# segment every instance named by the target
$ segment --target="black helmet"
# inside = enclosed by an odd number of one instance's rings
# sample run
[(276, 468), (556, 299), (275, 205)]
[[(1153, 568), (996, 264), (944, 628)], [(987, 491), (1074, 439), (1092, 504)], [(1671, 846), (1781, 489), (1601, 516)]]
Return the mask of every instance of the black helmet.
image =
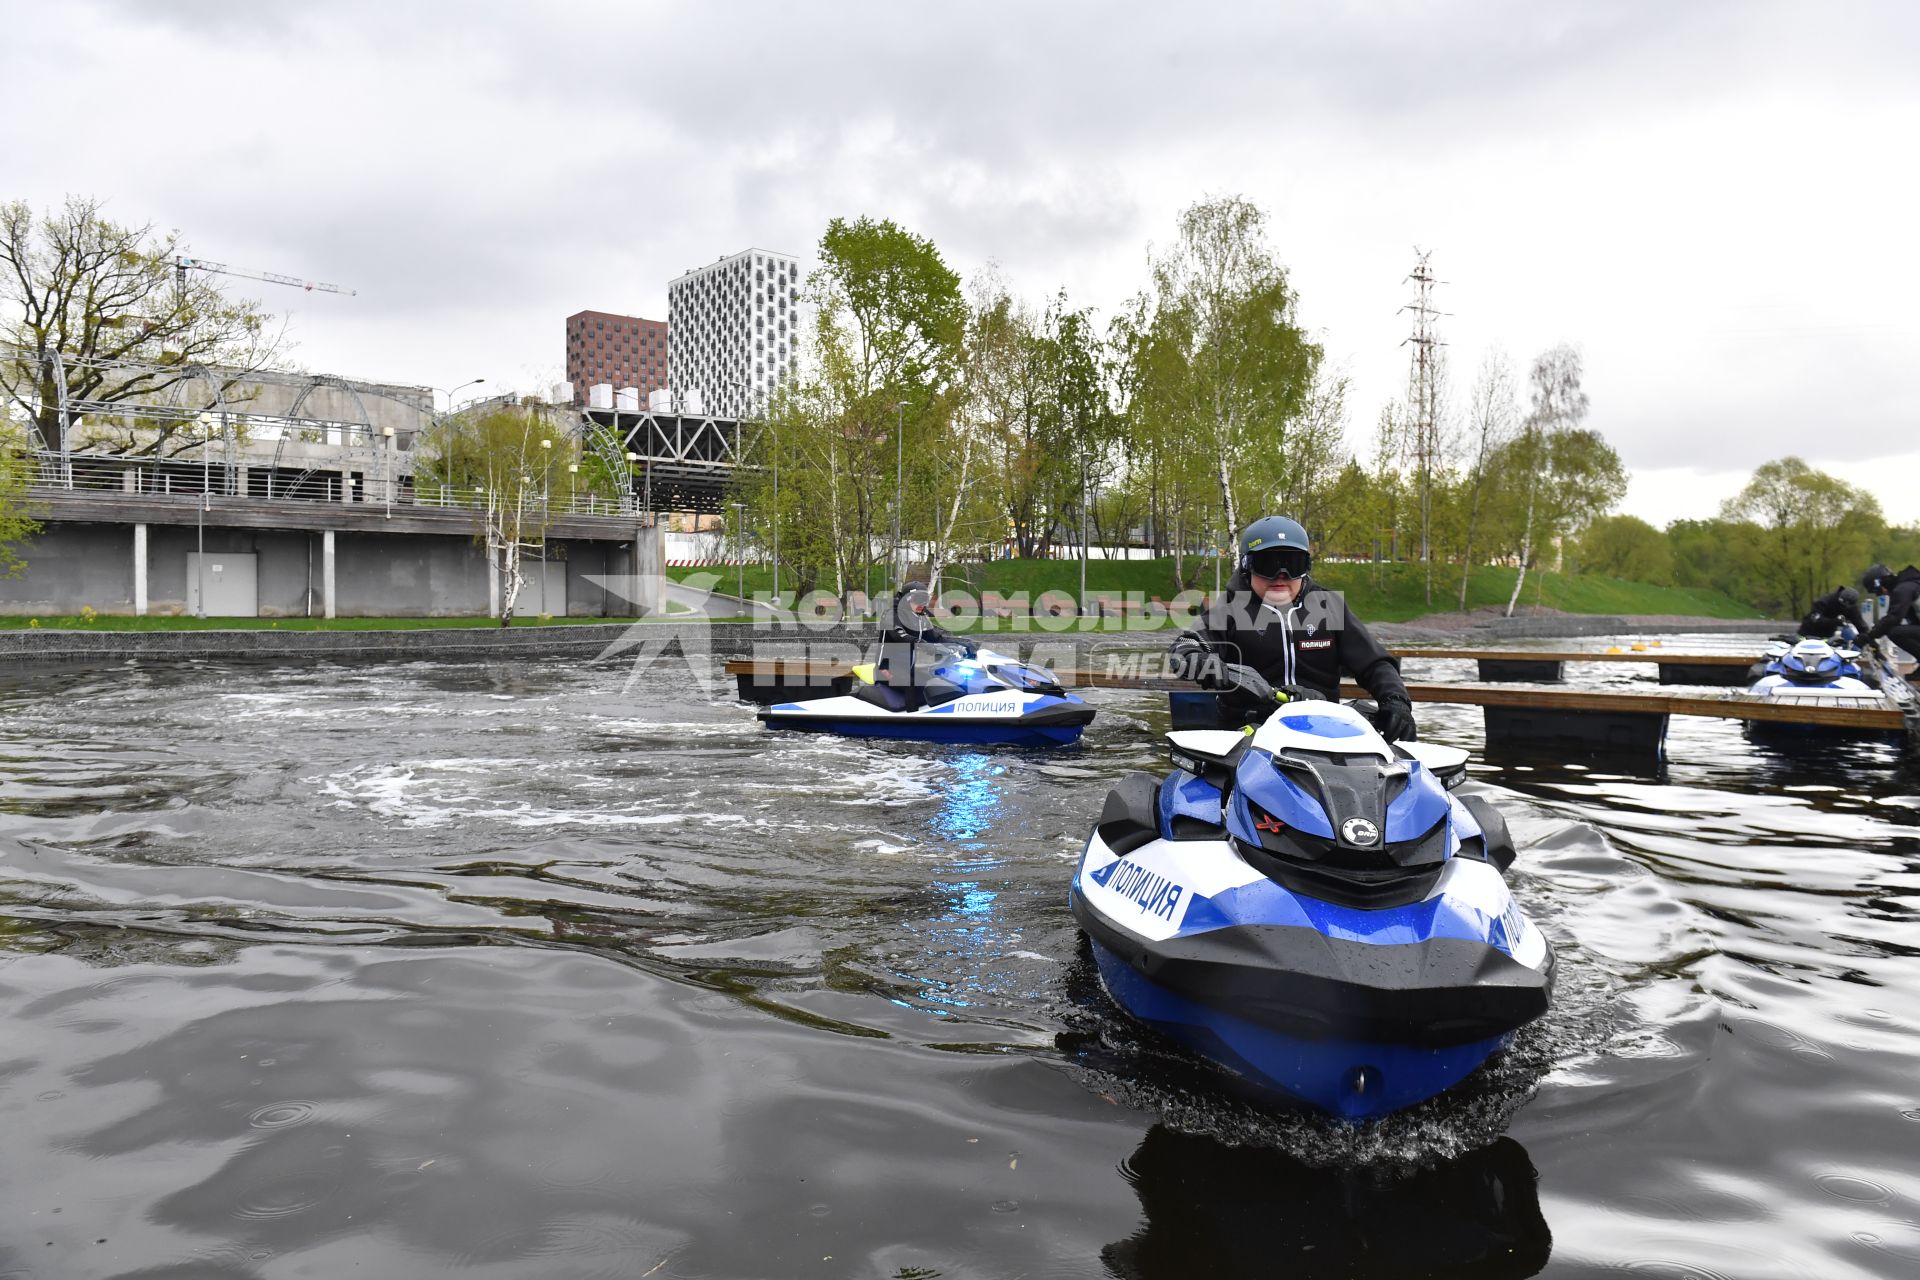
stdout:
[(1837, 601), (1842, 608), (1850, 609), (1857, 608), (1859, 604), (1859, 594), (1851, 587), (1842, 586), (1836, 594)]
[(1268, 578), (1282, 573), (1291, 578), (1303, 577), (1312, 566), (1312, 558), (1305, 529), (1298, 522), (1287, 517), (1274, 515), (1256, 520), (1242, 532), (1239, 540), (1240, 562), (1251, 571)]
[(1861, 575), (1861, 587), (1871, 594), (1879, 595), (1895, 576), (1885, 563), (1875, 563)]

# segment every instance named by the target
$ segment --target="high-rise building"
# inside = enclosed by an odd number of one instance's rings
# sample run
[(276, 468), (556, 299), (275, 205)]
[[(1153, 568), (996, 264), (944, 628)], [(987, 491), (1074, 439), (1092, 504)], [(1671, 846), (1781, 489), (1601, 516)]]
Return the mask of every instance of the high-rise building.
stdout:
[(792, 375), (797, 361), (799, 266), (796, 257), (750, 248), (684, 274), (669, 283), (669, 323), (674, 335), (669, 370), (674, 391), (700, 390), (709, 413), (734, 418), (763, 409), (774, 389)]
[(669, 325), (662, 321), (588, 310), (566, 318), (566, 379), (572, 383), (575, 405), (585, 404), (590, 386), (606, 382), (617, 388), (638, 388), (643, 404), (646, 393), (669, 386)]

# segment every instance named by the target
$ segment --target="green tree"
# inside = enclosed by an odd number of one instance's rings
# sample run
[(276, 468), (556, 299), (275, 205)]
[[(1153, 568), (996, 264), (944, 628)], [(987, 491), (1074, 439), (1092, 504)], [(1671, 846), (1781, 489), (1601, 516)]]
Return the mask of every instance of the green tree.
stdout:
[[(903, 539), (929, 532), (925, 523), (912, 520), (913, 503), (895, 504), (888, 481), (910, 456), (920, 496), (946, 473), (940, 447), (950, 429), (961, 368), (967, 312), (959, 280), (932, 243), (886, 220), (834, 218), (821, 238), (818, 267), (809, 278), (809, 292), (816, 307), (814, 342), (818, 388), (804, 396), (820, 415), (812, 426), (836, 437), (817, 452), (835, 468), (835, 483), (826, 487), (836, 508), (836, 572), (842, 581), (865, 576), (881, 526), (881, 511), (894, 506)], [(895, 437), (903, 432), (914, 436), (910, 451)]]
[[(57, 452), (67, 437), (75, 448), (91, 443), (124, 453), (164, 456), (192, 446), (195, 416), (224, 398), (237, 398), (248, 374), (263, 367), (276, 355), (282, 337), (256, 302), (228, 300), (206, 275), (175, 269), (183, 250), (177, 232), (157, 237), (151, 226), (122, 226), (102, 217), (98, 201), (70, 196), (61, 211), (39, 218), (24, 201), (0, 206), (0, 393), (32, 421), (39, 448)], [(101, 416), (81, 434), (79, 402)], [(130, 430), (112, 410), (144, 409)], [(61, 419), (63, 381), (68, 421)]]
[(1785, 596), (1776, 577), (1769, 570), (1766, 532), (1749, 520), (1678, 520), (1669, 524), (1666, 531), (1671, 553), (1675, 586), (1716, 589), (1753, 607), (1778, 613), (1786, 610)]
[(1510, 617), (1539, 548), (1579, 532), (1587, 523), (1605, 513), (1624, 496), (1628, 478), (1618, 455), (1597, 432), (1580, 428), (1590, 404), (1581, 384), (1582, 373), (1579, 353), (1565, 344), (1539, 355), (1530, 373), (1532, 403), (1521, 433), (1502, 451), (1497, 468), (1509, 481), (1509, 517), (1519, 517), (1510, 532), (1521, 565), (1507, 610)]
[(0, 577), (15, 577), (25, 568), (25, 561), (18, 552), (18, 544), (39, 531), (40, 525), (27, 514), (26, 494), (33, 472), (33, 463), (25, 444), (25, 434), (9, 416), (0, 413)]
[(1237, 195), (1197, 202), (1182, 213), (1175, 246), (1153, 266), (1156, 344), (1179, 359), (1159, 359), (1150, 366), (1154, 376), (1169, 380), (1156, 397), (1201, 447), (1217, 490), (1218, 531), (1228, 538), (1244, 524), (1243, 511), (1277, 488), (1287, 462), (1289, 429), (1306, 404), (1322, 354), (1295, 321), (1296, 298), (1285, 271), (1266, 241), (1264, 212)]
[(1614, 515), (1595, 519), (1580, 536), (1575, 554), (1580, 570), (1625, 580), (1671, 586), (1674, 579), (1674, 554), (1667, 535), (1643, 520), (1629, 515)]
[(1864, 491), (1790, 456), (1761, 465), (1742, 491), (1722, 505), (1722, 519), (1750, 521), (1763, 530), (1781, 603), (1790, 615), (1802, 614), (1816, 597), (1856, 575), (1886, 531), (1877, 500)]
[(1466, 451), (1467, 469), (1459, 490), (1464, 528), (1461, 552), (1462, 570), (1458, 596), (1458, 610), (1465, 613), (1476, 537), (1480, 532), (1486, 498), (1499, 487), (1498, 463), (1512, 438), (1518, 414), (1510, 365), (1504, 353), (1494, 350), (1483, 359), (1469, 404)]
[(524, 582), (527, 553), (543, 553), (555, 510), (566, 510), (578, 475), (567, 466), (577, 462), (577, 440), (555, 419), (549, 407), (535, 401), (519, 405), (443, 417), (428, 430), (419, 445), (416, 486), (441, 486), (448, 496), (471, 500), (476, 512), (476, 540), (484, 548), (491, 572), (497, 576), (500, 626), (509, 626)]

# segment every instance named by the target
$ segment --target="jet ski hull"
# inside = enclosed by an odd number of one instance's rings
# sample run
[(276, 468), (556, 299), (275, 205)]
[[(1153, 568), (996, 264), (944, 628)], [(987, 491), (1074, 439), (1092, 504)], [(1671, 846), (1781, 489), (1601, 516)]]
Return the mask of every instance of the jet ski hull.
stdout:
[(951, 745), (993, 745), (1057, 747), (1075, 744), (1096, 712), (1077, 698), (1026, 694), (972, 694), (939, 706), (894, 712), (849, 695), (773, 706), (758, 711), (758, 718), (769, 727), (881, 739), (917, 741)]
[[(1432, 899), (1383, 912), (1355, 912), (1307, 898), (1263, 878), (1232, 886), (1176, 883), (1177, 866), (1238, 861), (1224, 842), (1157, 841), (1116, 861), (1096, 831), (1075, 880), (1071, 908), (1091, 944), (1104, 987), (1124, 1011), (1260, 1087), (1348, 1119), (1364, 1119), (1415, 1104), (1461, 1082), (1549, 1006), (1553, 957), (1536, 931), (1521, 941), (1531, 963), (1523, 963), (1491, 941), (1493, 930), (1525, 930), (1491, 867), (1464, 863), (1437, 884)], [(1120, 869), (1105, 880), (1146, 908), (1125, 924), (1091, 901), (1086, 889), (1108, 867)], [(1181, 919), (1180, 931), (1158, 939), (1133, 931), (1171, 900)]]
[(1091, 946), (1102, 983), (1110, 998), (1131, 1016), (1228, 1069), (1257, 1088), (1300, 1101), (1343, 1119), (1362, 1120), (1412, 1106), (1461, 1082), (1513, 1038), (1512, 1031), (1461, 1044), (1444, 1046), (1386, 1043), (1339, 1037), (1308, 1039), (1263, 1026), (1203, 1002), (1184, 998), (1154, 983), (1110, 949), (1094, 941)]

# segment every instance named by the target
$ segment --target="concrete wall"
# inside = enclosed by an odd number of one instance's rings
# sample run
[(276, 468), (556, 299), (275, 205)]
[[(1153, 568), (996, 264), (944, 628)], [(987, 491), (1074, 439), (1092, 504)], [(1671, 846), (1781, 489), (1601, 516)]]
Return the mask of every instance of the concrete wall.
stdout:
[[(489, 565), (471, 535), (335, 532), (336, 615), (344, 617), (486, 616), (490, 611)], [(103, 614), (135, 613), (134, 525), (53, 522), (20, 549), (28, 565), (20, 578), (0, 578), (0, 614), (51, 616), (78, 614), (84, 606)], [(257, 556), (258, 617), (293, 617), (325, 614), (323, 531), (208, 527), (203, 531), (207, 553)], [(634, 573), (632, 542), (551, 542), (548, 551), (549, 573), (557, 591), (563, 582), (568, 616), (632, 616), (633, 606), (587, 578), (606, 575), (618, 578)], [(149, 524), (148, 530), (147, 613), (157, 615), (189, 613), (189, 555), (199, 550), (201, 534), (192, 526)], [(517, 607), (522, 614), (540, 612), (531, 581)]]
[[(76, 614), (84, 604), (102, 613), (129, 614), (134, 611), (133, 531), (128, 525), (64, 524), (47, 526), (46, 532), (23, 543), (18, 550), (28, 563), (22, 576), (0, 578), (0, 611), (9, 614)], [(180, 574), (184, 585), (184, 562)]]

